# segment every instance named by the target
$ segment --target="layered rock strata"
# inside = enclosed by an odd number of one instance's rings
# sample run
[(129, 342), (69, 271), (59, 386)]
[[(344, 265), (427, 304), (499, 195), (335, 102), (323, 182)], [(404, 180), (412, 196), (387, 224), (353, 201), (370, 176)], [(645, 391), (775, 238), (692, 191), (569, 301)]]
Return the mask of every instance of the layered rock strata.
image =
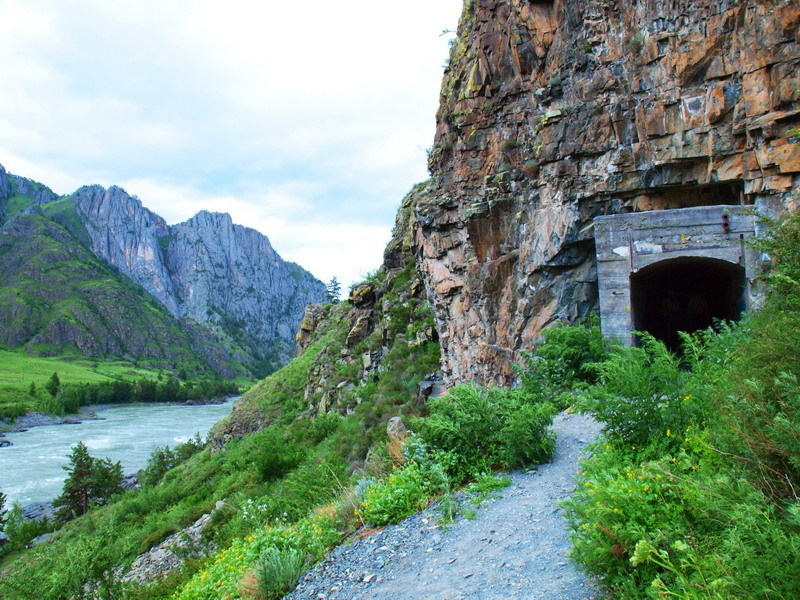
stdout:
[(414, 219), (416, 251), (441, 340), (444, 372), (448, 381), (509, 382), (512, 364), (537, 341), (541, 329), (558, 320), (573, 321), (599, 306), (592, 220), (598, 215), (719, 204), (749, 204), (769, 213), (795, 208), (800, 166), (798, 91), (800, 87), (800, 5), (777, 0), (601, 0), (593, 1), (467, 0), (443, 81), (436, 136), (429, 163), (434, 179), (434, 190), (417, 204)]

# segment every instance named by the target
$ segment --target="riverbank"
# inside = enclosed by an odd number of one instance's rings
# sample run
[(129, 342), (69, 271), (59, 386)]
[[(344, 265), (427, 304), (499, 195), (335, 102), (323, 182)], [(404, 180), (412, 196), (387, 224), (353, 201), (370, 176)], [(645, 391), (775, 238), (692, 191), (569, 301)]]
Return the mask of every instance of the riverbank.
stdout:
[(134, 403), (118, 404), (110, 403), (80, 407), (78, 413), (73, 415), (58, 416), (39, 412), (29, 412), (11, 421), (0, 419), (0, 448), (12, 445), (8, 440), (3, 440), (5, 433), (17, 433), (26, 431), (32, 427), (59, 425), (75, 425), (87, 420), (101, 420), (105, 418), (95, 414), (113, 407), (130, 405), (153, 406), (190, 406), (219, 405), (238, 397), (238, 395), (230, 395), (204, 399), (195, 399), (182, 402), (156, 403)]
[(66, 473), (62, 467), (67, 465), (71, 448), (80, 440), (86, 445), (92, 456), (121, 462), (125, 473), (133, 473), (145, 467), (154, 447), (174, 447), (199, 435), (204, 438), (215, 423), (231, 412), (233, 399), (226, 402), (216, 402), (200, 406), (153, 403), (132, 405), (111, 404), (86, 406), (81, 414), (68, 417), (81, 422), (67, 426), (46, 426), (51, 425), (65, 425), (63, 417), (29, 415), (16, 421), (14, 429), (27, 428), (25, 432), (9, 432), (4, 439), (14, 444), (0, 450), (0, 489), (8, 498), (9, 504), (17, 500), (23, 506), (35, 502), (46, 502), (60, 495)]

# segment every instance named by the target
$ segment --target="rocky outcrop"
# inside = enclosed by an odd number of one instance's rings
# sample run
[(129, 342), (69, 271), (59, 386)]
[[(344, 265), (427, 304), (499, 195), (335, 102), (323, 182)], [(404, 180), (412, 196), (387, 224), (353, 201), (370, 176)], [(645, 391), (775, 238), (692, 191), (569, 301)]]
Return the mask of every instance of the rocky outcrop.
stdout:
[(144, 288), (175, 316), (180, 318), (177, 295), (165, 264), (162, 245), (169, 237), (169, 228), (165, 220), (143, 206), (140, 200), (127, 194), (123, 189), (113, 186), (107, 190), (99, 185), (81, 187), (71, 197), (79, 214), (83, 217), (84, 226), (91, 240), (92, 250)]
[(800, 123), (797, 101), (800, 84), (800, 6), (776, 0), (577, 1), (467, 0), (444, 78), (435, 139), (429, 162), (435, 185), (416, 205), (414, 220), (416, 251), (442, 344), (443, 366), (447, 381), (508, 382), (512, 378), (511, 365), (536, 343), (541, 329), (558, 320), (572, 321), (598, 307), (597, 275), (592, 223), (595, 216), (624, 212), (717, 204), (749, 204), (770, 212), (794, 207), (800, 167), (800, 146), (794, 132)]
[[(32, 207), (57, 200), (57, 195), (44, 185), (25, 178), (8, 173), (0, 163), (0, 224), (8, 218), (20, 212), (29, 212)], [(16, 199), (15, 204), (10, 201)]]
[(272, 361), (274, 367), (290, 358), (294, 349), (294, 338), (306, 303), (324, 300), (325, 285), (295, 264), (283, 261), (271, 246), (267, 237), (253, 229), (233, 224), (229, 215), (202, 211), (184, 223), (168, 226), (164, 220), (144, 207), (138, 199), (115, 187), (106, 190), (98, 185), (79, 189), (72, 197), (78, 211), (84, 218), (94, 251), (119, 269), (155, 297), (176, 317), (211, 327), (220, 337), (234, 340), (250, 352), (251, 360)]
[(184, 561), (188, 558), (198, 558), (212, 553), (216, 550), (216, 546), (207, 542), (202, 538), (203, 530), (211, 521), (214, 512), (222, 507), (224, 500), (216, 503), (214, 511), (203, 515), (188, 527), (168, 537), (161, 543), (136, 558), (129, 569), (123, 574), (118, 573), (114, 574), (123, 582), (134, 582), (140, 585), (146, 584), (157, 578), (166, 576), (183, 565)]
[(3, 221), (7, 212), (7, 204), (11, 194), (9, 178), (4, 166), (0, 165), (0, 222)]

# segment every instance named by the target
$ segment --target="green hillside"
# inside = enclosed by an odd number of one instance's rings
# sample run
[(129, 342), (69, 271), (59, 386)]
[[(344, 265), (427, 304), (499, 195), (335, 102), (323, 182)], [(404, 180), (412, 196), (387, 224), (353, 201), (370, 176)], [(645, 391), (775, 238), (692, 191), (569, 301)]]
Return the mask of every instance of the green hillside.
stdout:
[(126, 361), (81, 360), (37, 357), (31, 356), (20, 350), (15, 351), (0, 349), (0, 418), (14, 416), (33, 411), (46, 411), (49, 405), (49, 395), (44, 387), (55, 372), (62, 385), (69, 386), (80, 384), (102, 384), (121, 380), (158, 379), (160, 373), (139, 367)]
[[(80, 239), (81, 226), (67, 197), (40, 206), (41, 214), (17, 215), (0, 229), (0, 344), (12, 349), (21, 349), (33, 356), (89, 357), (107, 360), (136, 361), (139, 366), (149, 369), (183, 370), (191, 374), (214, 373), (206, 359), (194, 349), (201, 346), (162, 307), (139, 287), (95, 256)], [(242, 373), (242, 369), (225, 357), (215, 366), (229, 376)]]

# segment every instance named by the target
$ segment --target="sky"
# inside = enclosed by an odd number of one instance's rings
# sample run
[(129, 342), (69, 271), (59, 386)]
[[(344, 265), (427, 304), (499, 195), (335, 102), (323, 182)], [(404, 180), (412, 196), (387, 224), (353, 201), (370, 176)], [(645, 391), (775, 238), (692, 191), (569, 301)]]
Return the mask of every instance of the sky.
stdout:
[(284, 259), (297, 262), (325, 282), (335, 276), (346, 287), (378, 268), (401, 200), (412, 185), (427, 178), (426, 149), (432, 145), (441, 77), (463, 0), (405, 0), (399, 3), (370, 0), (239, 1), (169, 0), (122, 2), (103, 0), (0, 0), (0, 162), (9, 172), (39, 181), (60, 194), (69, 194), (84, 184), (119, 185), (170, 223), (182, 222), (203, 209), (231, 213), (234, 222), (261, 230)]

